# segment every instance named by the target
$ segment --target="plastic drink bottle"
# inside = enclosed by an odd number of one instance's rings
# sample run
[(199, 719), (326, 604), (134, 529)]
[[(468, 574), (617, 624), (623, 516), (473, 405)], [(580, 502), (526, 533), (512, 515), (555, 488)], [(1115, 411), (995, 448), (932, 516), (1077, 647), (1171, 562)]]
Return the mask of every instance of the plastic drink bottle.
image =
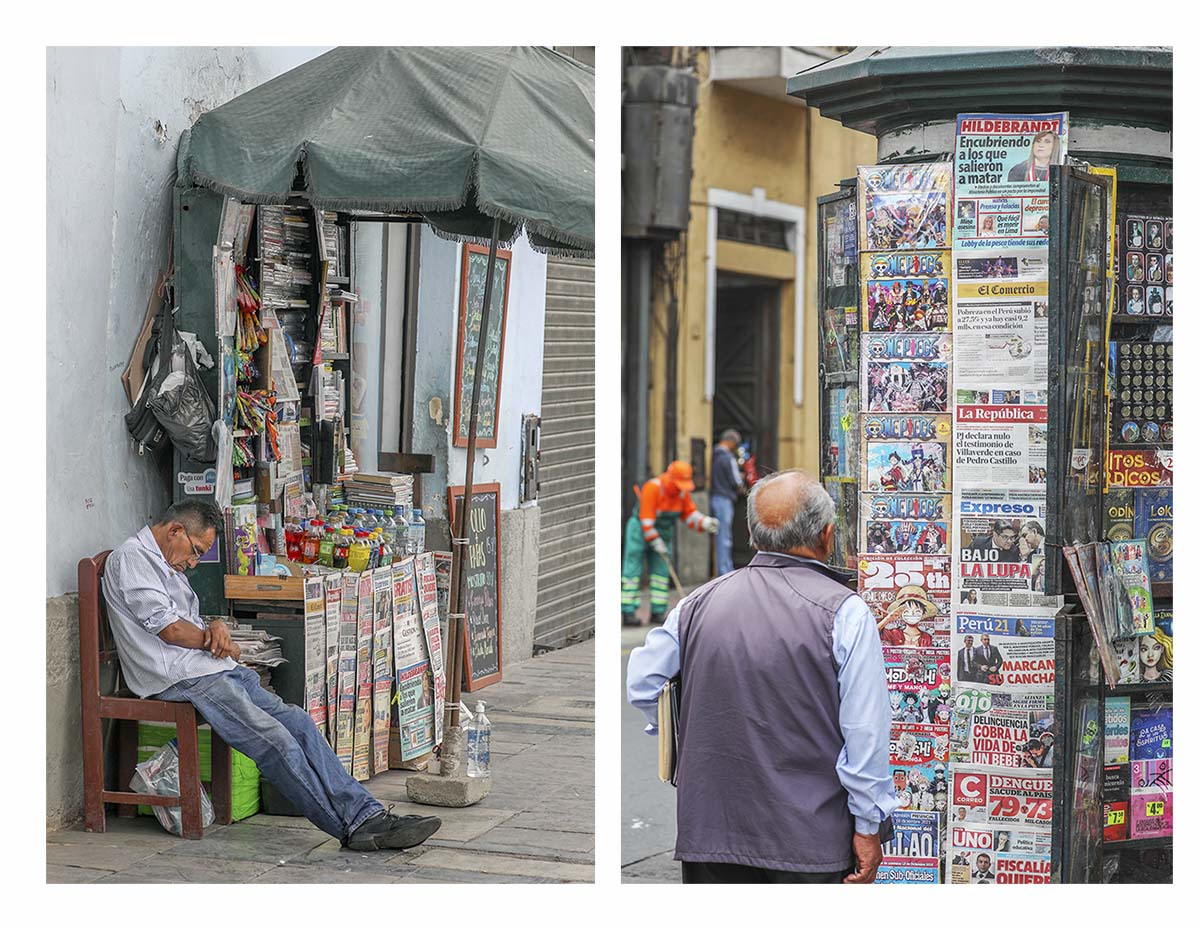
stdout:
[(394, 513), (394, 517), (396, 525), (395, 540), (393, 544), (394, 553), (396, 559), (403, 559), (408, 553), (409, 522), (406, 518), (402, 509), (397, 509)]
[(476, 706), (474, 716), (469, 725), (467, 736), (468, 740), (467, 756), (469, 777), (486, 777), (490, 775), (490, 722), (486, 716), (484, 702), (480, 700)]
[(348, 553), (353, 537), (352, 531), (344, 527), (338, 530), (334, 540), (333, 557), (333, 567), (337, 569), (345, 569), (348, 564)]
[(319, 555), (318, 559), (321, 564), (328, 567), (333, 567), (333, 554), (335, 539), (338, 531), (333, 525), (326, 525), (319, 546)]
[(411, 555), (419, 554), (425, 550), (425, 526), (421, 509), (413, 509), (413, 516), (408, 528), (408, 540), (407, 553)]
[(349, 548), (348, 555), (348, 569), (354, 572), (361, 572), (367, 569), (370, 561), (370, 551), (366, 531), (358, 528), (354, 533), (354, 541)]
[(394, 560), (394, 552), (392, 547), (385, 536), (381, 540), (379, 552), (379, 563), (380, 567), (384, 567), (392, 565)]
[(294, 562), (299, 561), (302, 548), (302, 535), (298, 519), (290, 516), (285, 526), (285, 547), (287, 558)]
[(300, 562), (307, 564), (313, 564), (318, 561), (320, 553), (320, 546), (323, 535), (323, 522), (318, 519), (311, 519), (304, 535), (303, 550)]
[(391, 509), (384, 509), (382, 513), (381, 523), (383, 528), (385, 538), (390, 546), (394, 548), (396, 543), (397, 524), (394, 518), (394, 511)]

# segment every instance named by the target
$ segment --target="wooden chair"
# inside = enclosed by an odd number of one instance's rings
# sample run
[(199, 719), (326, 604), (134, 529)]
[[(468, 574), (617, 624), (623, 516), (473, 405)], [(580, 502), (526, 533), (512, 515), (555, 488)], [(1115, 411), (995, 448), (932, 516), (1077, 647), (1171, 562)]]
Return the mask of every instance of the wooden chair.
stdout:
[[(190, 840), (202, 838), (198, 727), (203, 721), (190, 703), (138, 698), (122, 687), (115, 695), (101, 694), (100, 673), (102, 662), (120, 663), (110, 628), (100, 582), (110, 549), (92, 558), (82, 559), (78, 564), (81, 692), (85, 815), (85, 829), (89, 832), (106, 832), (105, 802), (118, 804), (118, 816), (135, 816), (137, 805), (182, 806), (182, 835)], [(180, 764), (180, 796), (145, 795), (126, 790), (110, 791), (105, 789), (102, 720), (115, 720), (119, 729), (119, 786), (128, 787), (137, 762), (137, 722), (175, 722)], [(216, 824), (231, 823), (231, 772), (229, 747), (213, 731), (211, 792)]]

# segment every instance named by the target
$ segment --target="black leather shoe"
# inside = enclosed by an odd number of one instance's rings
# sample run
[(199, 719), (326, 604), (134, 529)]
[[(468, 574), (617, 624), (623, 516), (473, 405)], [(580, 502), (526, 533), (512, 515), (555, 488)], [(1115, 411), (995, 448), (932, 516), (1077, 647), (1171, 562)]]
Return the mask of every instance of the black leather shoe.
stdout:
[(343, 847), (356, 851), (373, 851), (385, 849), (405, 849), (422, 844), (442, 826), (440, 818), (433, 816), (410, 815), (400, 816), (390, 814), (390, 807), (388, 813), (381, 813), (361, 824), (343, 843)]
[(661, 613), (652, 613), (650, 617), (650, 625), (662, 625), (665, 621), (665, 614)]
[(641, 625), (635, 613), (629, 612), (622, 612), (622, 627), (637, 627)]

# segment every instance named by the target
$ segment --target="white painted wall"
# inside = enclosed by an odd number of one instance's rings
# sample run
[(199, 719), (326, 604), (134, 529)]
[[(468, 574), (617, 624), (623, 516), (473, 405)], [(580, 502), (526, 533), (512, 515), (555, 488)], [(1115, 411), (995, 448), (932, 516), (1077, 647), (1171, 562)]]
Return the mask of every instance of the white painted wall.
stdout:
[[(461, 273), (461, 245), (438, 238), (428, 228), (422, 232), (417, 346), (413, 452), (435, 454), (435, 473), (423, 478), (423, 502), (426, 510), (445, 516), (447, 484), (461, 485), (465, 474), (466, 449), (452, 447), (450, 435), (457, 342), (459, 278)], [(518, 508), (523, 414), (540, 414), (546, 281), (546, 256), (533, 251), (523, 237), (513, 244), (505, 338), (497, 448), (476, 450), (475, 482), (500, 482), (502, 511)], [(431, 416), (430, 401), (440, 402), (440, 423)]]
[(47, 410), (47, 524), (47, 597), (75, 590), (77, 559), (117, 544), (168, 503), (167, 484), (158, 469), (136, 452), (121, 419), (129, 406), (119, 379), (142, 321), (153, 280), (166, 260), (172, 220), (172, 188), (179, 134), (204, 112), (324, 52), (327, 48), (50, 48), (47, 52), (47, 279), (48, 283)]

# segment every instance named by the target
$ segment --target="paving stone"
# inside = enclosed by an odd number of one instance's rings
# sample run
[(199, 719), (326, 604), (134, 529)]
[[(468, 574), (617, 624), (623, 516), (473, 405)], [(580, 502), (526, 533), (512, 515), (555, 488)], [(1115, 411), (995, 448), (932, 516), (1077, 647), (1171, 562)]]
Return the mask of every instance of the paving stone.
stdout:
[(64, 865), (48, 864), (46, 878), (47, 884), (68, 883), (72, 884), (79, 883), (91, 883), (114, 874), (106, 870), (76, 867)]
[(163, 853), (152, 856), (101, 880), (102, 884), (157, 883), (247, 883), (272, 867), (269, 863), (214, 858), (198, 856), (185, 856)]
[(113, 872), (124, 869), (135, 863), (158, 854), (158, 850), (150, 846), (140, 847), (132, 844), (116, 845), (52, 843), (47, 845), (47, 865), (70, 866), (87, 869), (97, 869)]
[(560, 862), (546, 859), (534, 859), (462, 850), (431, 848), (413, 862), (418, 869), (441, 868), (485, 874), (539, 877), (567, 881), (592, 882), (594, 878), (594, 867), (589, 864)]
[(587, 813), (578, 815), (574, 812), (554, 811), (535, 809), (522, 812), (505, 822), (505, 826), (533, 830), (553, 830), (594, 835), (595, 819), (590, 805), (587, 805)]
[(422, 884), (426, 883), (447, 884), (480, 883), (494, 884), (499, 883), (532, 883), (536, 884), (553, 882), (552, 879), (515, 875), (486, 874), (438, 868), (419, 869), (399, 879), (398, 884)]
[(310, 830), (318, 832), (324, 836), (328, 836), (305, 817), (298, 817), (278, 815), (263, 814), (259, 813), (238, 823), (256, 827), (273, 827)]
[(301, 859), (312, 849), (331, 838), (321, 831), (308, 831), (270, 826), (258, 827), (240, 823), (229, 826), (219, 833), (176, 850), (176, 854), (264, 862), (277, 865)]
[[(47, 844), (92, 845), (115, 848), (128, 846), (155, 849), (166, 849), (179, 845), (193, 842), (169, 833), (152, 817), (120, 818), (108, 817), (104, 833), (91, 833), (84, 830), (82, 823), (70, 828), (47, 834)], [(224, 828), (220, 825), (213, 825), (205, 830), (205, 835), (210, 835)]]
[(359, 871), (351, 869), (339, 869), (333, 866), (319, 866), (292, 864), (273, 867), (251, 881), (255, 884), (273, 883), (292, 884), (329, 884), (333, 883), (380, 884), (397, 883), (403, 876), (402, 872), (381, 872)]
[(516, 848), (545, 849), (578, 853), (588, 853), (594, 849), (594, 837), (590, 834), (542, 829), (525, 829), (505, 824), (494, 828), (479, 837), (480, 844), (504, 845)]

